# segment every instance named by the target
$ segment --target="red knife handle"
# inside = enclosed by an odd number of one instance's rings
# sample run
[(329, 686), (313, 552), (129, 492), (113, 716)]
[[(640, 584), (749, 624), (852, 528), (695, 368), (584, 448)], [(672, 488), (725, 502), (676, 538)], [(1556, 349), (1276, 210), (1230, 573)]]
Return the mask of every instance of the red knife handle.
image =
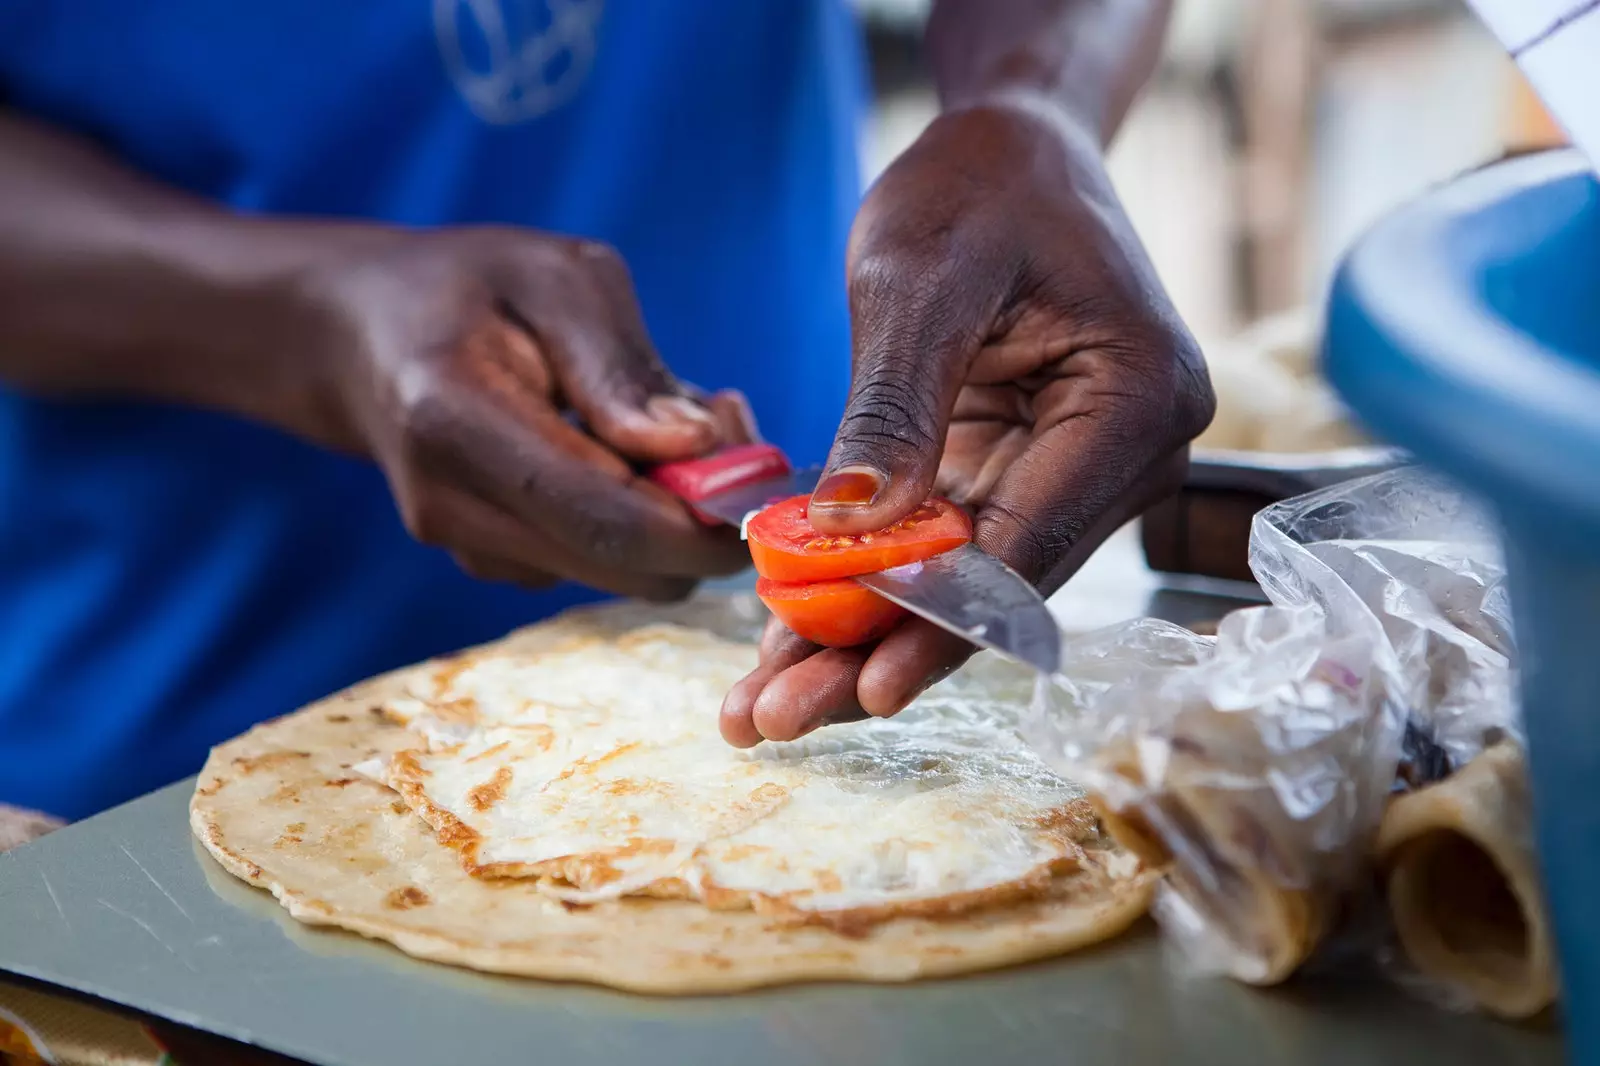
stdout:
[(779, 448), (768, 444), (749, 444), (729, 447), (705, 457), (662, 464), (651, 470), (648, 476), (654, 482), (688, 503), (698, 518), (709, 525), (718, 525), (719, 521), (693, 508), (696, 502), (751, 484), (783, 476), (792, 472), (792, 466)]

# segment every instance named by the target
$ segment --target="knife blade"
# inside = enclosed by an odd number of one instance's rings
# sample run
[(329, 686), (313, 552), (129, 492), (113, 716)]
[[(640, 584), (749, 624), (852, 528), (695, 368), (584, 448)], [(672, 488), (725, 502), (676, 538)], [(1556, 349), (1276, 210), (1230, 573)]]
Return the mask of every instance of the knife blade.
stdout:
[[(1011, 568), (970, 544), (929, 559), (854, 578), (861, 585), (949, 632), (1048, 675), (1060, 670), (1061, 637), (1058, 625), (1037, 590)], [(703, 521), (726, 524), (744, 529), (750, 517), (772, 503), (813, 491), (822, 470), (818, 466), (793, 470), (781, 451), (769, 445), (745, 445), (727, 449), (705, 458), (665, 464), (652, 470), (650, 478), (684, 500)]]

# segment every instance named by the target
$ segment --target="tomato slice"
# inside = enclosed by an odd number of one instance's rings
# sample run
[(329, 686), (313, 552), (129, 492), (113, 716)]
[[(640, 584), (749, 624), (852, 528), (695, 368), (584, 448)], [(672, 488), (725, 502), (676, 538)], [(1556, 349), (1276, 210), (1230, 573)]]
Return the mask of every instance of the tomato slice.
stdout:
[(757, 595), (780, 621), (801, 637), (827, 647), (850, 647), (876, 640), (887, 634), (908, 612), (848, 578), (800, 584), (778, 582), (761, 577), (756, 584)]
[(760, 576), (777, 582), (798, 583), (829, 580), (874, 572), (922, 560), (958, 547), (972, 540), (971, 520), (958, 506), (942, 498), (930, 498), (903, 520), (879, 532), (834, 537), (817, 533), (807, 517), (810, 497), (802, 495), (774, 504), (751, 518), (746, 532), (754, 566)]

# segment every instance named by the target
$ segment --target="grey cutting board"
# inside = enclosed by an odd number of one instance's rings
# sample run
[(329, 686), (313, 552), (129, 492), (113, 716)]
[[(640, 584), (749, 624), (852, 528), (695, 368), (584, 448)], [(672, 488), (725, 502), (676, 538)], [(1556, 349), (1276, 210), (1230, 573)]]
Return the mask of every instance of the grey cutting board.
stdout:
[(40, 979), (198, 1028), (328, 1066), (435, 1066), (457, 1062), (612, 1063), (645, 1066), (791, 1066), (828, 1062), (915, 1066), (1068, 1063), (1120, 1066), (1144, 1064), (1358, 1066), (1446, 1061), (1461, 1065), (1553, 1066), (1562, 1060), (1556, 1036), (1435, 1010), (1384, 986), (1331, 984), (1270, 993), (1172, 975), (1149, 932), (1077, 957), (971, 978), (895, 987), (813, 985), (728, 997), (656, 1000), (591, 988), (485, 976), (412, 960), (380, 943), (299, 926), (268, 896), (227, 876), (191, 838), (185, 815), (192, 782), (181, 782), (0, 857), (0, 970)]

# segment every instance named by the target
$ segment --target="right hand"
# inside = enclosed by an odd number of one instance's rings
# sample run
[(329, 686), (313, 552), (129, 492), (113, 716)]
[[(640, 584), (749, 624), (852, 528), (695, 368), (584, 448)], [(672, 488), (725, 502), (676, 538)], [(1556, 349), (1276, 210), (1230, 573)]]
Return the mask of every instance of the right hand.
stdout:
[(617, 594), (667, 601), (688, 595), (698, 579), (738, 572), (749, 560), (734, 530), (704, 528), (677, 500), (639, 476), (637, 466), (695, 457), (722, 445), (754, 440), (753, 417), (737, 392), (705, 398), (673, 377), (651, 347), (625, 266), (613, 250), (595, 243), (514, 229), (482, 228), (401, 234), (368, 242), (294, 279), (295, 302), (312, 340), (300, 354), (296, 411), (285, 421), (320, 441), (368, 455), (384, 470), (407, 529), (419, 540), (444, 548), (473, 576), (537, 587), (566, 578)]

